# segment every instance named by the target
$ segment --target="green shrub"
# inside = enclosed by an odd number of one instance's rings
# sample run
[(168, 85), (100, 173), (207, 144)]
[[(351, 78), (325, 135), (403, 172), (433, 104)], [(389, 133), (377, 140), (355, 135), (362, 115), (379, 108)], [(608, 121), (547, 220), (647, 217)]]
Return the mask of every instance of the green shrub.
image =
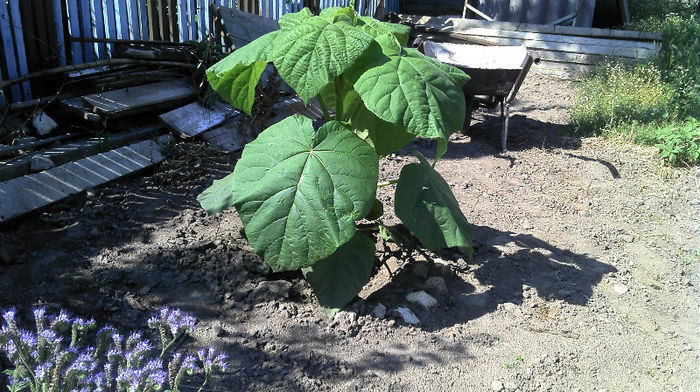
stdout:
[(661, 158), (666, 164), (673, 165), (678, 165), (682, 164), (693, 165), (700, 163), (700, 122), (693, 118), (689, 118), (685, 123), (667, 126), (662, 128), (657, 131), (656, 137), (659, 142), (655, 145), (661, 150)]

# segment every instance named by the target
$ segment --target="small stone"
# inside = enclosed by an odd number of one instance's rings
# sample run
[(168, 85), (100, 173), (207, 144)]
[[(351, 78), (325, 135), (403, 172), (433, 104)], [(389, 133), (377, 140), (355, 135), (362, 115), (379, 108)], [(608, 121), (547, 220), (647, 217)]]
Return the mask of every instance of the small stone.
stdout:
[(437, 305), (438, 303), (437, 299), (424, 291), (420, 290), (422, 291), (413, 292), (407, 295), (406, 298), (409, 302), (414, 303), (420, 304), (422, 306), (427, 309)]
[(516, 383), (508, 382), (504, 384), (505, 389), (509, 392), (511, 392), (516, 391), (517, 387)]
[(634, 241), (634, 236), (626, 234), (624, 234), (619, 237), (621, 241), (628, 243), (630, 243)]
[(226, 331), (219, 325), (215, 325), (213, 328), (213, 330), (214, 334), (218, 337), (223, 337), (226, 335)]
[(628, 292), (628, 288), (626, 285), (622, 284), (617, 284), (615, 285), (614, 286), (614, 291), (618, 294), (624, 294)]
[(378, 303), (374, 308), (372, 312), (374, 316), (378, 318), (379, 319), (383, 319), (386, 315), (387, 311), (387, 307), (384, 305), (380, 303)]
[(46, 170), (55, 167), (55, 164), (50, 158), (43, 155), (39, 155), (32, 157), (30, 164), (30, 170), (36, 172)]
[(38, 111), (36, 115), (33, 117), (31, 122), (38, 135), (42, 136), (48, 134), (57, 128), (58, 128), (58, 124), (50, 117), (42, 111)]
[(504, 390), (504, 386), (502, 382), (497, 380), (492, 382), (491, 387), (492, 391), (497, 392), (499, 392)]
[(413, 266), (412, 272), (415, 275), (422, 278), (427, 278), (429, 274), (429, 270), (427, 264), (422, 262), (420, 262)]
[(289, 298), (289, 291), (292, 286), (291, 282), (286, 281), (282, 280), (276, 281), (263, 281), (259, 283), (257, 287), (257, 291), (262, 291), (264, 290), (272, 294), (285, 298)]
[(417, 325), (421, 322), (418, 318), (408, 307), (403, 306), (395, 309), (396, 313), (400, 314), (399, 315), (405, 323), (413, 325)]
[(426, 287), (430, 290), (434, 291), (435, 295), (444, 295), (448, 293), (448, 289), (444, 277), (434, 276), (427, 279), (426, 283)]

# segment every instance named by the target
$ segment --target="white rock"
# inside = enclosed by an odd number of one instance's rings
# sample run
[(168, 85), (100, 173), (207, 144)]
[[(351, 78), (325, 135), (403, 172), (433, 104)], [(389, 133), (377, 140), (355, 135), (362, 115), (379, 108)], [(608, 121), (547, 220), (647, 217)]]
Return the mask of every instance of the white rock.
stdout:
[(498, 392), (503, 391), (504, 387), (504, 386), (501, 381), (495, 380), (497, 381), (493, 381), (491, 385), (491, 389), (495, 392)]
[(41, 155), (33, 156), (30, 163), (30, 170), (36, 172), (46, 170), (55, 167), (55, 163), (48, 157)]
[(409, 324), (416, 325), (420, 323), (420, 321), (418, 318), (409, 308), (405, 307), (397, 307), (396, 311), (402, 318), (405, 323)]
[(409, 302), (414, 303), (420, 304), (422, 306), (427, 309), (431, 307), (436, 306), (438, 303), (437, 299), (424, 291), (420, 291), (414, 292), (407, 295), (406, 298)]
[(32, 125), (36, 131), (38, 135), (42, 136), (47, 134), (51, 132), (56, 129), (58, 125), (52, 118), (47, 115), (42, 111), (39, 111), (32, 119)]
[(380, 303), (379, 303), (373, 308), (373, 313), (377, 318), (382, 319), (386, 316), (387, 311), (387, 307)]
[(626, 285), (622, 284), (616, 284), (614, 287), (614, 291), (619, 294), (624, 294), (628, 291), (628, 287)]

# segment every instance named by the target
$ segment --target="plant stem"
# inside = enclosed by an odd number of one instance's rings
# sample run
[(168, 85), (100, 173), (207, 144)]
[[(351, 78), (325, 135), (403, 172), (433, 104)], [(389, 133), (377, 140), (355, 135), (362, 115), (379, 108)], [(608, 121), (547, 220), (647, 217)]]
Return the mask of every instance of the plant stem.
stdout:
[(344, 96), (345, 95), (344, 90), (344, 75), (342, 74), (336, 77), (334, 81), (335, 85), (336, 107), (336, 115), (335, 119), (338, 121), (344, 121), (344, 110), (343, 106)]
[(322, 110), (324, 117), (324, 118), (327, 122), (331, 120), (330, 114), (329, 114), (327, 106), (323, 100), (320, 95), (316, 97), (317, 98)]
[(203, 383), (200, 387), (197, 392), (202, 392), (205, 386), (209, 380), (210, 376), (210, 372), (206, 372), (205, 377), (205, 379)]
[(377, 185), (378, 188), (389, 186), (395, 184), (399, 182), (398, 178), (393, 180), (391, 180), (379, 183)]

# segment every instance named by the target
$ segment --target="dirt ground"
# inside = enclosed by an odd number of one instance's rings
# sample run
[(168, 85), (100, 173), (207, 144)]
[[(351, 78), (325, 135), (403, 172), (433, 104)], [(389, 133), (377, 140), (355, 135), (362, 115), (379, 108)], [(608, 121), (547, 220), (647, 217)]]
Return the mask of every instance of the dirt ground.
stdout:
[[(155, 169), (90, 191), (72, 200), (0, 228), (0, 308), (16, 307), (27, 316), (32, 305), (45, 304), (127, 329), (142, 328), (152, 312), (162, 305), (179, 307), (198, 317), (197, 330), (183, 348), (187, 350), (214, 344), (230, 354), (232, 371), (215, 379), (213, 391), (699, 391), (698, 349), (700, 325), (698, 296), (700, 176), (696, 168), (667, 169), (659, 165), (654, 149), (591, 137), (572, 136), (566, 126), (575, 89), (566, 81), (531, 73), (513, 109), (508, 153), (499, 153), (499, 122), (496, 110), (475, 112), (470, 136), (453, 135), (446, 157), (437, 165), (476, 231), (473, 261), (458, 250), (405, 256), (392, 244), (377, 242), (378, 256), (392, 270), (392, 276), (382, 266), (359, 298), (333, 320), (326, 319), (299, 273), (269, 274), (241, 235), (241, 224), (234, 210), (208, 217), (194, 199), (211, 181), (231, 171), (239, 155), (216, 152), (199, 143), (181, 143), (173, 146), (168, 159)], [(380, 178), (396, 179), (402, 165), (414, 160), (407, 148), (381, 162)], [(437, 307), (425, 310), (405, 301), (406, 294), (423, 288), (440, 300)], [(416, 327), (405, 323), (394, 309), (408, 305), (421, 321)], [(390, 202), (394, 190), (387, 186), (378, 197), (385, 203), (386, 223), (395, 222)], [(420, 140), (410, 146), (430, 154), (431, 144)], [(379, 302), (389, 309), (382, 319), (373, 313)], [(446, 284), (427, 285), (427, 278), (441, 276)]]

